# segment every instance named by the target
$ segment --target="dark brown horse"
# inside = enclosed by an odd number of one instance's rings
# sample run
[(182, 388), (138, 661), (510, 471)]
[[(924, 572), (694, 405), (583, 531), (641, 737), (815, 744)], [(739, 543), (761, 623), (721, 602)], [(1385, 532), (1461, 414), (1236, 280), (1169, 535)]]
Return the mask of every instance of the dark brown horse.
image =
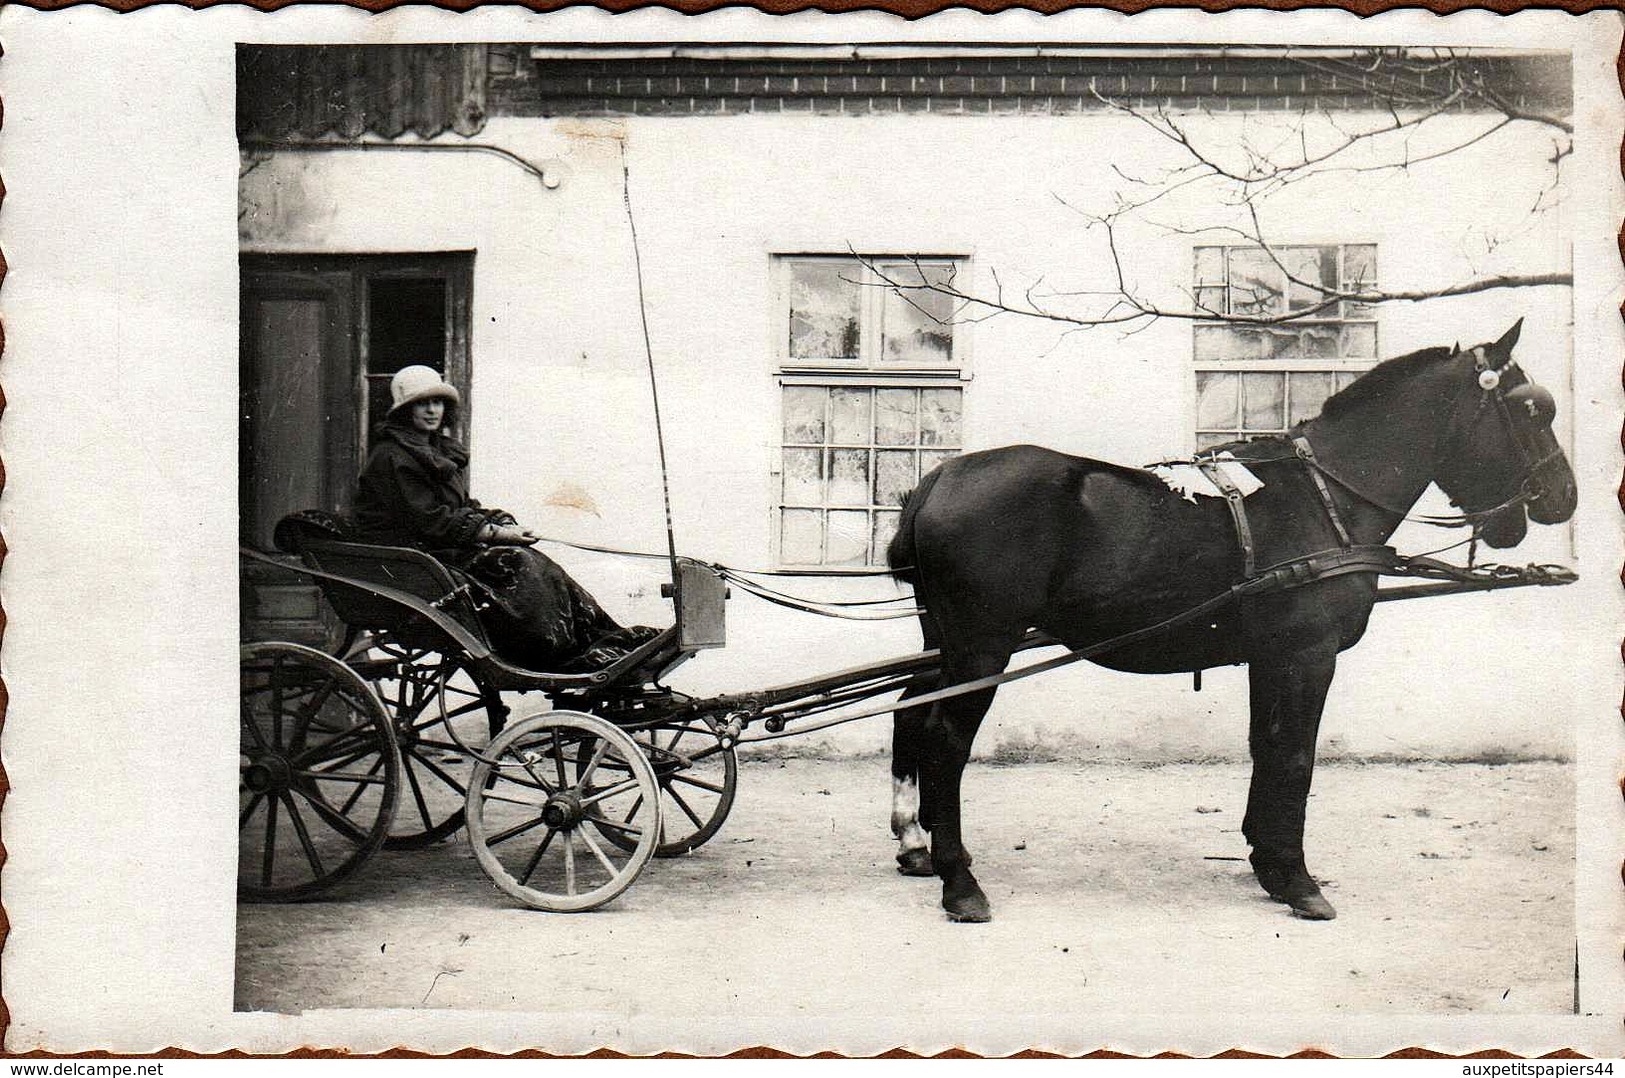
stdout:
[[(928, 475), (908, 499), (888, 555), (894, 574), (914, 584), (926, 647), (942, 649), (941, 681), (912, 687), (907, 696), (1000, 673), (1029, 627), (1079, 649), (1160, 622), (1226, 591), (1244, 575), (1239, 533), (1222, 498), (1185, 499), (1149, 472), (1025, 445), (958, 456)], [(1265, 485), (1244, 501), (1260, 568), (1345, 545), (1381, 544), (1431, 484), (1437, 483), (1492, 547), (1510, 547), (1525, 537), (1527, 518), (1546, 525), (1567, 520), (1577, 504), (1574, 477), (1551, 429), (1553, 399), (1512, 364), (1521, 320), (1498, 341), (1471, 350), (1434, 348), (1385, 362), (1327, 401), (1322, 414), (1280, 437), (1227, 445)], [(1319, 723), (1338, 655), (1363, 635), (1378, 589), (1375, 572), (1358, 572), (1230, 602), (1213, 615), (1093, 658), (1111, 669), (1145, 673), (1192, 671), (1227, 664), (1249, 663), (1253, 774), (1243, 827), (1255, 876), (1267, 892), (1302, 917), (1327, 920), (1336, 915), (1304, 864), (1303, 833)], [(897, 712), (894, 736), (894, 829), (901, 842), (900, 871), (941, 877), (943, 906), (954, 921), (986, 921), (992, 914), (961, 843), (961, 776), (995, 688)], [(1297, 455), (1291, 435), (1308, 441), (1315, 465)], [(918, 780), (918, 825), (909, 803)]]

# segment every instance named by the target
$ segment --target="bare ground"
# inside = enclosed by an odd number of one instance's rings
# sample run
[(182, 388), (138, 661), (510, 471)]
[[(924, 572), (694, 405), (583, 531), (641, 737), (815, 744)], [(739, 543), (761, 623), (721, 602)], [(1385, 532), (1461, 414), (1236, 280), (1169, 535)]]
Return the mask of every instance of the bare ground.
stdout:
[(1341, 916), (1328, 924), (1295, 920), (1252, 882), (1239, 829), (1248, 778), (1244, 765), (973, 764), (966, 777), (966, 840), (996, 911), (992, 925), (950, 925), (940, 913), (935, 880), (902, 878), (893, 871), (884, 760), (743, 760), (740, 794), (729, 823), (709, 845), (683, 859), (651, 862), (634, 886), (608, 907), (583, 915), (546, 914), (518, 908), (486, 882), (462, 836), (422, 852), (385, 852), (324, 902), (238, 909), (236, 1008), (288, 1012), (332, 1008), (461, 1008), (604, 1012), (681, 1018), (696, 1012), (793, 1018), (867, 1011), (908, 1019), (974, 997), (990, 1013), (1212, 1012), (1567, 1013), (1572, 1009), (1574, 830), (1571, 768), (1562, 764), (1322, 764), (1310, 808), (1309, 862)]

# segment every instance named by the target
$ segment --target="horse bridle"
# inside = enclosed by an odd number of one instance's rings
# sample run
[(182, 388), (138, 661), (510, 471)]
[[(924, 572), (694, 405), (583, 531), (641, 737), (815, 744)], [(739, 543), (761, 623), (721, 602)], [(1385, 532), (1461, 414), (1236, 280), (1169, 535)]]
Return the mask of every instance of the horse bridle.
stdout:
[[(1468, 511), (1452, 516), (1426, 514), (1412, 517), (1407, 509), (1393, 507), (1361, 490), (1358, 486), (1323, 465), (1301, 434), (1293, 440), (1300, 443), (1297, 455), (1311, 470), (1327, 477), (1363, 501), (1403, 519), (1444, 527), (1477, 526), (1482, 522), (1510, 508), (1537, 501), (1547, 493), (1537, 477), (1539, 470), (1562, 454), (1560, 447), (1542, 455), (1533, 443), (1526, 425), (1513, 415), (1514, 408), (1525, 410), (1531, 421), (1538, 420), (1544, 411), (1548, 421), (1555, 413), (1555, 403), (1550, 393), (1530, 380), (1510, 390), (1503, 388), (1504, 376), (1517, 365), (1510, 356), (1501, 366), (1492, 365), (1484, 345), (1472, 349), (1477, 384), (1481, 392), (1470, 421), (1463, 426), (1458, 413), (1440, 441), (1450, 443), (1447, 451), (1435, 450), (1436, 463), (1461, 452), (1487, 411), (1493, 409), (1500, 417), (1524, 467), (1516, 490), (1502, 502), (1487, 509)], [(1323, 490), (1322, 498), (1330, 504)]]
[[(1492, 366), (1485, 347), (1481, 345), (1472, 349), (1477, 382), (1482, 392), (1467, 431), (1452, 448), (1452, 452), (1458, 451), (1477, 426), (1486, 410), (1492, 408), (1500, 418), (1522, 464), (1522, 475), (1513, 494), (1495, 507), (1461, 514), (1468, 521), (1486, 519), (1516, 505), (1528, 505), (1545, 496), (1546, 490), (1538, 478), (1539, 471), (1562, 454), (1560, 447), (1541, 455), (1531, 436), (1530, 425), (1543, 419), (1549, 424), (1555, 415), (1555, 401), (1549, 392), (1526, 377), (1524, 382), (1508, 391), (1504, 386), (1504, 375), (1516, 367), (1516, 361), (1510, 357), (1498, 367)], [(1523, 421), (1513, 415), (1514, 407), (1526, 413), (1527, 419)]]

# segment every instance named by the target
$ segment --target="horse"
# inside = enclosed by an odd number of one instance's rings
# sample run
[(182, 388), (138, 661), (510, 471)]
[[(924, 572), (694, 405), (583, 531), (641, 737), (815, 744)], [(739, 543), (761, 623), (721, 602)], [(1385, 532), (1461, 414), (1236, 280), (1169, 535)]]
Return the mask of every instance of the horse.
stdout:
[(899, 841), (898, 871), (941, 878), (943, 907), (953, 922), (990, 921), (992, 911), (961, 838), (961, 778), (996, 686), (910, 707), (908, 698), (1000, 674), (1030, 628), (1078, 650), (1134, 632), (1136, 637), (1091, 658), (1108, 669), (1171, 674), (1245, 662), (1249, 667), (1251, 781), (1242, 829), (1255, 878), (1269, 896), (1305, 919), (1331, 920), (1336, 914), (1305, 865), (1303, 837), (1319, 724), (1339, 653), (1360, 641), (1377, 596), (1377, 571), (1354, 571), (1240, 597), (1164, 632), (1138, 633), (1225, 593), (1254, 565), (1272, 567), (1317, 552), (1384, 543), (1432, 483), (1439, 486), (1485, 544), (1506, 549), (1524, 539), (1528, 520), (1550, 525), (1570, 519), (1576, 504), (1575, 478), (1552, 430), (1554, 399), (1522, 372), (1511, 357), (1523, 319), (1492, 344), (1427, 349), (1384, 361), (1327, 400), (1320, 414), (1285, 433), (1213, 447), (1241, 461), (1264, 486), (1244, 498), (1245, 528), (1222, 497), (1185, 498), (1151, 472), (1023, 444), (969, 453), (941, 463), (907, 496), (887, 556), (893, 577), (914, 587), (925, 648), (940, 650), (939, 671), (908, 686), (894, 716), (892, 828)]

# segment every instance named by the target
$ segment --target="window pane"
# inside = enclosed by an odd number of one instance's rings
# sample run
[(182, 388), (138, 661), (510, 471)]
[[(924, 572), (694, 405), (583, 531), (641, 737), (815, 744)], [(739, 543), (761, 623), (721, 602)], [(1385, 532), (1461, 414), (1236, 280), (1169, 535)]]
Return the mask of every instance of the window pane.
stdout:
[(886, 560), (886, 548), (897, 529), (900, 514), (892, 511), (878, 511), (874, 513), (873, 530), (873, 552), (871, 556), (871, 564), (884, 564)]
[(789, 564), (818, 564), (822, 559), (822, 514), (819, 510), (786, 509), (781, 511), (780, 557), (782, 561)]
[(1220, 432), (1218, 433), (1198, 433), (1196, 437), (1196, 450), (1202, 451), (1223, 443), (1235, 440), (1235, 434), (1230, 432)]
[(783, 452), (783, 501), (788, 504), (819, 505), (823, 503), (824, 486), (823, 463), (823, 450), (810, 448), (785, 448)]
[(830, 391), (831, 397), (831, 444), (866, 445), (870, 443), (872, 435), (870, 412), (871, 389), (863, 388), (835, 388)]
[(1348, 245), (1343, 248), (1343, 265), (1342, 284), (1345, 290), (1353, 290), (1363, 287), (1373, 287), (1376, 282), (1376, 262), (1377, 250), (1375, 245)]
[(1267, 252), (1257, 248), (1231, 248), (1227, 250), (1228, 261), (1231, 313), (1255, 316), (1277, 315), (1284, 312), (1283, 293), (1284, 277)]
[(1277, 255), (1292, 279), (1288, 283), (1287, 308), (1292, 311), (1305, 310), (1323, 302), (1327, 292), (1337, 290), (1337, 265), (1338, 249), (1334, 247), (1289, 247), (1277, 249)]
[(916, 454), (911, 450), (884, 450), (876, 452), (876, 471), (874, 503), (878, 505), (901, 505), (903, 498), (917, 483), (916, 466)]
[(783, 411), (784, 441), (789, 444), (822, 444), (825, 439), (825, 419), (824, 415), (827, 389), (816, 386), (786, 386), (783, 393)]
[(837, 449), (831, 451), (832, 458), (829, 486), (829, 504), (834, 505), (868, 505), (870, 493), (869, 449)]
[(1247, 373), (1242, 376), (1243, 415), (1245, 428), (1251, 430), (1265, 430), (1284, 429), (1284, 375), (1277, 373)]
[(858, 281), (859, 265), (848, 261), (793, 262), (790, 267), (790, 302), (789, 355), (797, 359), (856, 359), (859, 353), (859, 317), (860, 297)]
[(917, 395), (914, 389), (877, 389), (875, 393), (875, 442), (881, 445), (916, 445), (916, 429)]
[(1205, 326), (1196, 328), (1196, 357), (1199, 362), (1243, 362), (1269, 358), (1273, 356), (1271, 339), (1265, 331), (1231, 326)]
[(1223, 314), (1227, 313), (1225, 309), (1226, 289), (1222, 287), (1198, 287), (1195, 292), (1196, 310), (1216, 314)]
[(1340, 391), (1360, 378), (1365, 372), (1353, 372), (1345, 371), (1337, 373), (1336, 378), (1337, 390)]
[(1215, 246), (1195, 248), (1195, 281), (1198, 286), (1224, 284), (1224, 248)]
[(1307, 358), (1336, 358), (1339, 354), (1340, 344), (1339, 329), (1335, 326), (1303, 327), (1298, 333), (1296, 357)]
[(883, 263), (881, 268), (886, 277), (905, 287), (903, 291), (887, 289), (883, 309), (883, 356), (886, 361), (943, 365), (952, 362), (952, 324), (953, 300), (948, 296), (928, 290), (914, 290), (908, 286), (951, 283), (955, 268), (949, 263)]
[(825, 563), (836, 565), (865, 565), (871, 540), (869, 514), (865, 511), (831, 510), (828, 515), (828, 543)]
[(1351, 358), (1377, 358), (1377, 327), (1370, 323), (1352, 323), (1342, 326), (1342, 355)]
[(927, 389), (920, 392), (920, 444), (924, 446), (941, 446), (958, 447), (962, 444), (961, 419), (962, 391), (958, 389)]
[(1196, 372), (1197, 409), (1197, 428), (1213, 430), (1238, 428), (1238, 407), (1239, 375), (1220, 372)]
[(933, 451), (925, 450), (920, 453), (920, 473), (922, 478), (946, 460), (958, 455), (955, 451)]
[(1335, 376), (1330, 372), (1296, 372), (1289, 375), (1289, 386), (1290, 408), (1289, 423), (1295, 423), (1312, 418), (1318, 415), (1324, 402), (1335, 390)]

